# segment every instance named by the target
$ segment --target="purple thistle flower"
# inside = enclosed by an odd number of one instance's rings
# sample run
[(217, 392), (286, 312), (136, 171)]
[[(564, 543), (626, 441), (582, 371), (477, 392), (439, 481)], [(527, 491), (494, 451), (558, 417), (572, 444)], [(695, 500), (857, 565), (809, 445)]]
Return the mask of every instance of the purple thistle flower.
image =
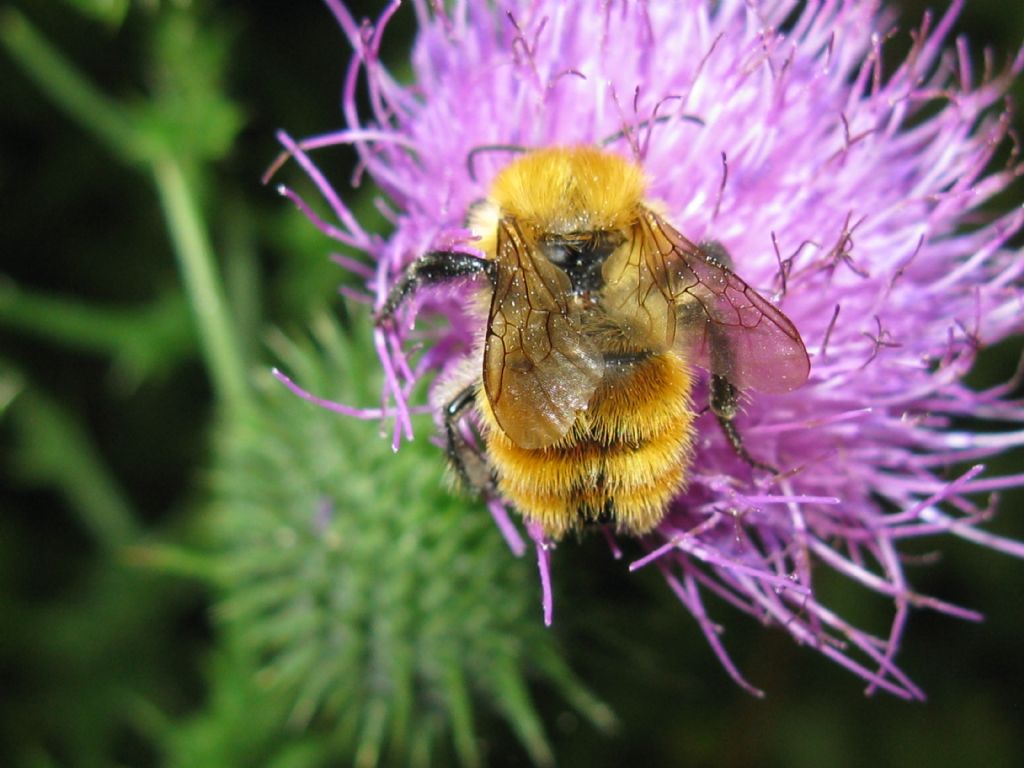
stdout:
[[(795, 393), (750, 397), (738, 422), (751, 452), (783, 470), (777, 478), (758, 473), (736, 455), (710, 414), (702, 415), (689, 484), (657, 531), (642, 542), (650, 552), (629, 567), (658, 566), (734, 680), (755, 693), (726, 655), (703, 599), (710, 593), (759, 619), (768, 620), (884, 690), (911, 699), (924, 695), (894, 663), (910, 607), (926, 607), (970, 620), (978, 614), (914, 592), (901, 563), (900, 540), (949, 533), (1022, 558), (1024, 546), (979, 530), (995, 505), (977, 497), (1024, 484), (1024, 474), (992, 478), (979, 462), (1024, 443), (1024, 431), (977, 432), (961, 420), (1024, 422), (1024, 402), (1008, 400), (1015, 382), (977, 393), (962, 382), (980, 349), (1024, 330), (1023, 258), (1008, 243), (1024, 222), (1024, 209), (989, 217), (979, 209), (1019, 175), (1019, 166), (996, 167), (992, 159), (1008, 142), (1009, 116), (1001, 100), (1024, 63), (1022, 55), (999, 73), (973, 73), (965, 42), (943, 48), (962, 1), (912, 33), (910, 53), (891, 71), (881, 63), (891, 22), (879, 3), (846, 1), (752, 3), (741, 0), (592, 4), (462, 0), (449, 12), (425, 0), (413, 2), (419, 22), (411, 85), (399, 84), (378, 57), (393, 2), (375, 24), (358, 24), (339, 1), (327, 0), (356, 52), (343, 87), (345, 130), (284, 145), (314, 179), (338, 221), (324, 222), (291, 190), (282, 189), (326, 234), (368, 255), (371, 266), (338, 259), (367, 282), (358, 299), (379, 308), (406, 264), (431, 249), (476, 252), (463, 216), (512, 154), (472, 150), (498, 144), (531, 147), (596, 143), (623, 131), (615, 149), (634, 156), (650, 177), (649, 197), (663, 202), (667, 219), (690, 239), (723, 241), (735, 258), (735, 271), (781, 308), (800, 330), (812, 360), (811, 379)], [(429, 290), (417, 295), (415, 312), (448, 321), (378, 330), (374, 340), (387, 376), (380, 409), (335, 408), (362, 417), (394, 416), (394, 444), (411, 435), (409, 394), (420, 379), (444, 373), (470, 351), (483, 321), (459, 292)], [(379, 206), (395, 227), (386, 239), (366, 232), (304, 152), (339, 143), (356, 147), (362, 168), (385, 194)], [(878, 637), (845, 622), (814, 595), (814, 569), (825, 566), (894, 601), (895, 610), (888, 636)], [(500, 503), (489, 505), (514, 551), (524, 544)], [(551, 553), (533, 529), (544, 585)], [(365, 87), (370, 114), (359, 114), (357, 92)], [(946, 470), (965, 463), (975, 466), (950, 480)]]

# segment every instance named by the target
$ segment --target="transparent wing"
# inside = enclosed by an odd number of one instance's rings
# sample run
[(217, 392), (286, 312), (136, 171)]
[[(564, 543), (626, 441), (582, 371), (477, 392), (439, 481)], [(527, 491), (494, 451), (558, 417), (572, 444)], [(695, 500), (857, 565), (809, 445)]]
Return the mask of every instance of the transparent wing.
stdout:
[(754, 389), (772, 393), (787, 392), (805, 383), (811, 366), (799, 332), (788, 318), (729, 269), (679, 233), (655, 213), (642, 208), (629, 248), (606, 264), (607, 301), (627, 317), (659, 347), (680, 349), (689, 361), (725, 378), (740, 389)]
[(497, 240), (497, 276), (486, 335), (483, 369), (484, 389), (498, 424), (510, 439), (522, 448), (535, 449), (554, 444), (569, 431), (579, 411), (585, 408), (602, 378), (604, 369), (603, 357), (597, 347), (581, 333), (579, 312), (570, 305), (572, 290), (568, 276), (543, 256), (512, 219), (500, 222)]

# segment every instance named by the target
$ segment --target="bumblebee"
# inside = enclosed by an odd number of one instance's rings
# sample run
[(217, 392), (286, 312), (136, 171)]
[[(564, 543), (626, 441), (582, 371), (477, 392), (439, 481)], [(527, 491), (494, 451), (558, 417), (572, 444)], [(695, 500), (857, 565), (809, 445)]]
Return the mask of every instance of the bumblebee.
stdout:
[[(691, 396), (699, 367), (709, 372), (709, 404), (737, 453), (753, 465), (769, 469), (748, 454), (734, 425), (741, 391), (787, 392), (803, 384), (811, 367), (800, 334), (790, 320), (731, 271), (727, 251), (716, 243), (694, 244), (672, 227), (647, 196), (642, 168), (610, 151), (583, 146), (537, 149), (514, 159), (496, 176), (487, 199), (471, 207), (468, 220), (484, 258), (444, 251), (426, 253), (407, 268), (378, 313), (378, 323), (389, 322), (407, 297), (423, 286), (471, 276), (487, 276), (479, 316), (487, 319), (476, 350), (444, 386), (443, 413), (449, 459), (458, 476), (472, 488), (502, 498), (553, 541), (592, 524), (610, 524), (619, 533), (640, 536), (654, 529), (685, 485), (694, 445), (696, 410)], [(466, 427), (471, 414), (477, 433)]]

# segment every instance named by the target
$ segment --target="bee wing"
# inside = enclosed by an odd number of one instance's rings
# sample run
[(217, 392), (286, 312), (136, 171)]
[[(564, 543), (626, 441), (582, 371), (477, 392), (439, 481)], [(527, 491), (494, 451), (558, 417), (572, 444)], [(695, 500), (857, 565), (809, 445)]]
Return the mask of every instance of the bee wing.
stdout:
[(497, 241), (497, 277), (491, 305), (485, 343), (483, 374), (484, 389), (498, 424), (510, 439), (522, 448), (535, 449), (554, 444), (569, 431), (579, 411), (585, 408), (603, 376), (604, 362), (599, 349), (582, 334), (579, 312), (570, 305), (572, 287), (568, 276), (540, 253), (513, 220), (503, 220), (499, 225)]
[(654, 212), (642, 208), (630, 248), (606, 276), (619, 308), (638, 307), (639, 321), (655, 342), (681, 350), (691, 362), (727, 379), (738, 388), (775, 393), (787, 392), (806, 382), (811, 365), (799, 332), (788, 318), (729, 269), (679, 233)]

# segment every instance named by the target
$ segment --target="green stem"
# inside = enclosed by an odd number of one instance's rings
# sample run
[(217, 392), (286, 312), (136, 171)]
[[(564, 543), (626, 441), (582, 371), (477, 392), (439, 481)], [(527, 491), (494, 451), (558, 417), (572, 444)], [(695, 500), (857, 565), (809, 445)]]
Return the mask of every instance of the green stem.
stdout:
[(241, 407), (248, 398), (245, 368), (207, 234), (181, 164), (166, 154), (152, 163), (154, 177), (182, 276), (197, 322), (203, 356), (221, 402)]
[(109, 147), (117, 156), (130, 163), (136, 164), (145, 156), (141, 139), (124, 109), (101, 93), (31, 25), (29, 21), (17, 11), (9, 7), (0, 10), (0, 41), (25, 71), (52, 100)]
[[(139, 367), (141, 375), (151, 375), (158, 361), (174, 365), (191, 349), (193, 342), (193, 329), (185, 296), (180, 293), (159, 297), (144, 306), (116, 307), (101, 306), (63, 296), (53, 296), (27, 289), (0, 275), (0, 324), (73, 349), (83, 350), (112, 358), (117, 363)], [(154, 343), (161, 345), (159, 351), (152, 349)]]
[(244, 364), (207, 234), (180, 161), (168, 147), (146, 140), (127, 110), (106, 97), (85, 78), (18, 12), (8, 8), (0, 11), (0, 41), (38, 84), (57, 104), (109, 146), (119, 158), (131, 164), (143, 163), (152, 170), (183, 279), (196, 319), (205, 362), (221, 402), (240, 406), (248, 396)]
[(157, 542), (147, 542), (126, 547), (123, 551), (123, 558), (128, 564), (189, 579), (194, 579), (210, 585), (217, 585), (223, 581), (220, 571), (217, 567), (217, 561), (200, 552)]
[(63, 492), (84, 525), (99, 543), (115, 551), (138, 539), (140, 530), (130, 503), (105, 465), (97, 458), (99, 454), (89, 435), (67, 410), (55, 401), (49, 400), (38, 393), (24, 393), (17, 408), (13, 410), (21, 437), (20, 470), (38, 482), (49, 483)]

